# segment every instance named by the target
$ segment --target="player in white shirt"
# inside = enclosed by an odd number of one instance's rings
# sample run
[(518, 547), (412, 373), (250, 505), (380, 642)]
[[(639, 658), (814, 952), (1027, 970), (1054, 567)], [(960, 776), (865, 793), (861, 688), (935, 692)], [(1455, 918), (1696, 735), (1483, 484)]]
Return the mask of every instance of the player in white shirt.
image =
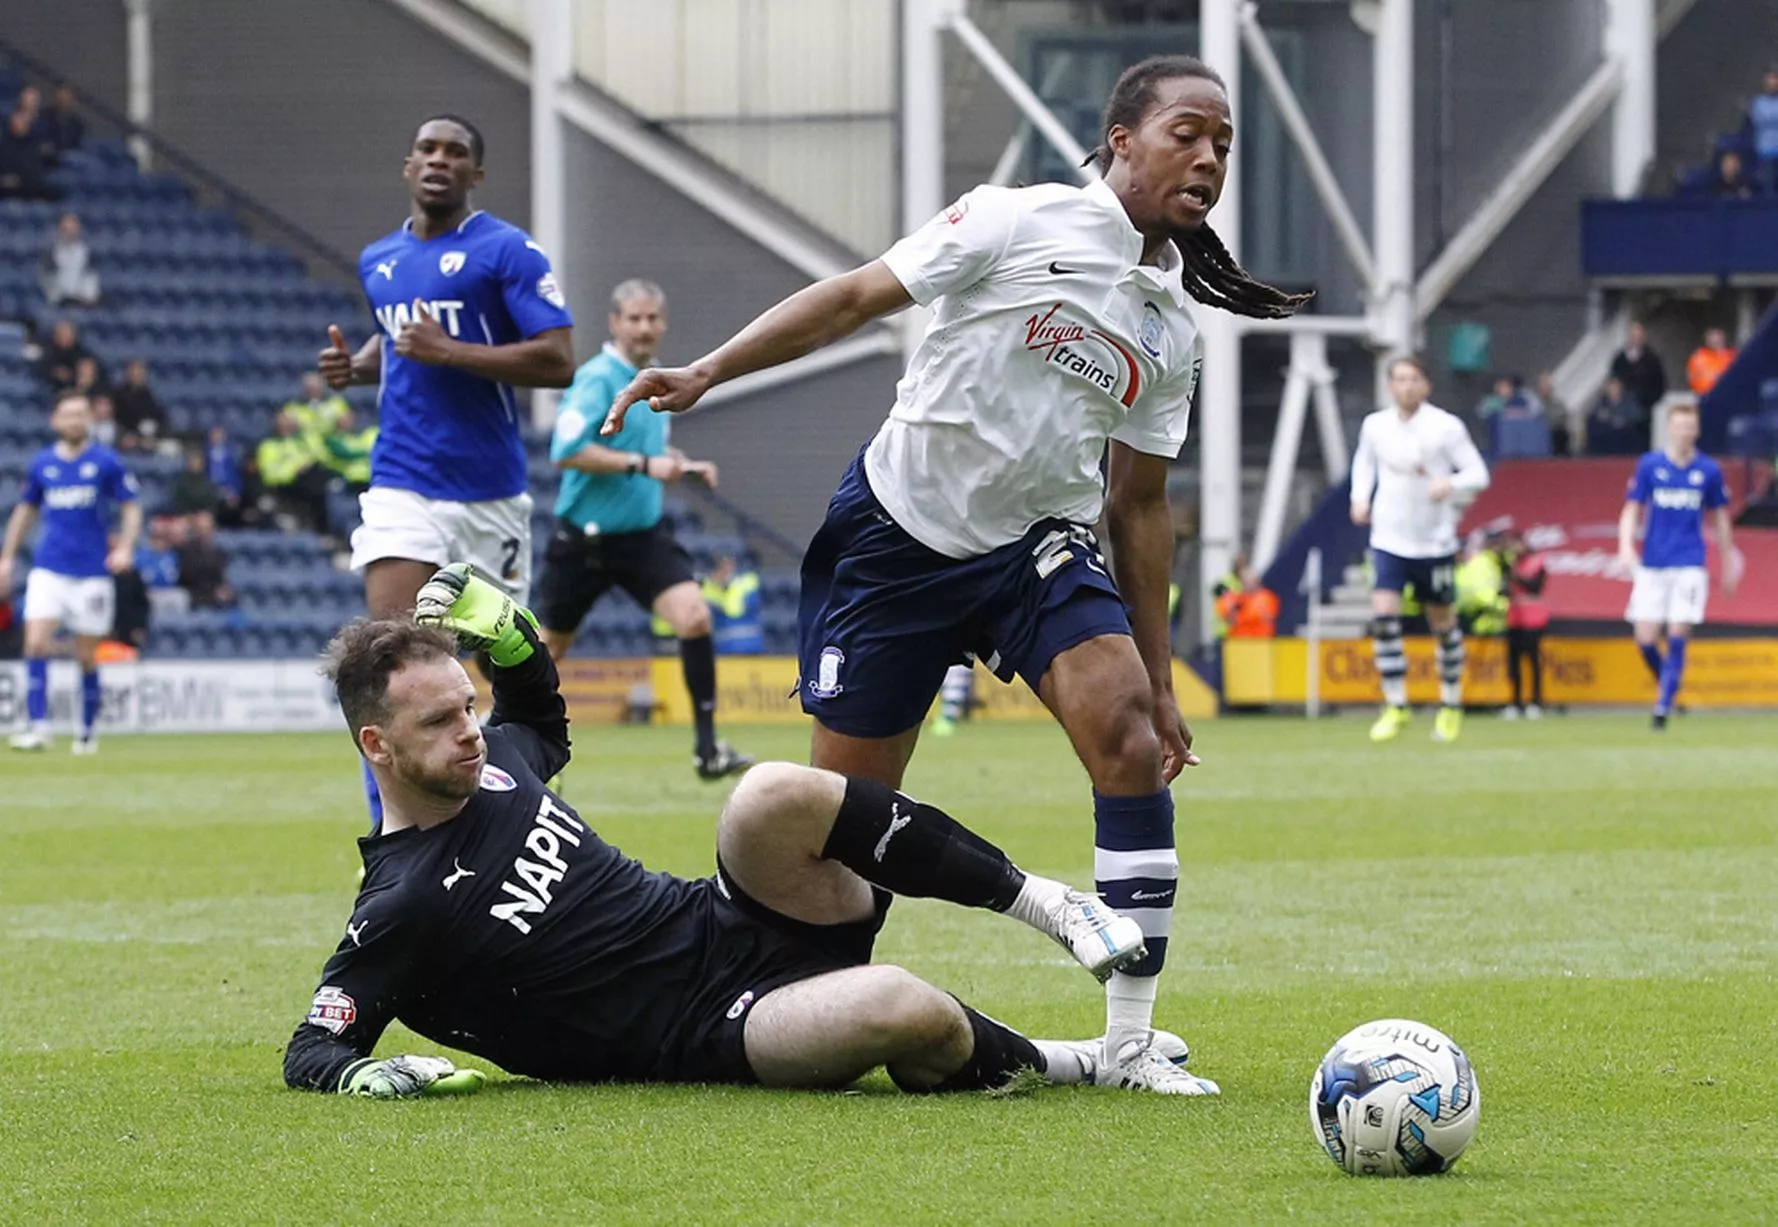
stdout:
[[(884, 426), (846, 474), (802, 563), (800, 696), (815, 721), (813, 763), (898, 787), (946, 668), (973, 651), (1005, 681), (1020, 675), (1062, 722), (1094, 785), (1096, 878), (1106, 903), (1138, 920), (1144, 940), (1118, 952), (1108, 986), (1106, 1034), (1083, 1045), (1095, 1055), (1094, 1081), (1176, 1094), (1214, 1093), (1216, 1085), (1182, 1070), (1183, 1053), (1153, 1039), (1154, 979), (1163, 962), (1178, 875), (1170, 781), (1196, 757), (1172, 692), (1167, 582), (1174, 540), (1165, 477), (1184, 440), (1200, 350), (1188, 298), (1254, 317), (1286, 317), (1305, 300), (1248, 278), (1204, 223), (1222, 188), (1233, 131), (1225, 89), (1215, 73), (1190, 56), (1148, 59), (1121, 75), (1106, 110), (1099, 181), (1087, 187), (976, 188), (872, 264), (797, 292), (690, 368), (643, 371), (613, 403), (608, 429), (638, 400), (664, 411), (683, 411), (717, 383), (800, 356), (916, 301), (934, 310)], [(1091, 529), (1104, 511), (1116, 550), (1108, 571)]]
[(1437, 639), (1442, 703), (1434, 724), (1434, 741), (1453, 742), (1461, 731), (1465, 645), (1454, 607), (1458, 520), (1462, 510), (1489, 482), (1489, 471), (1461, 420), (1427, 401), (1432, 387), (1420, 360), (1402, 356), (1390, 365), (1389, 382), (1393, 405), (1368, 415), (1362, 425), (1351, 471), (1351, 518), (1356, 525), (1369, 525), (1374, 572), (1372, 600), (1374, 657), (1384, 696), (1384, 708), (1369, 733), (1379, 743), (1396, 737), (1409, 718), (1401, 616), (1403, 587), (1411, 582)]

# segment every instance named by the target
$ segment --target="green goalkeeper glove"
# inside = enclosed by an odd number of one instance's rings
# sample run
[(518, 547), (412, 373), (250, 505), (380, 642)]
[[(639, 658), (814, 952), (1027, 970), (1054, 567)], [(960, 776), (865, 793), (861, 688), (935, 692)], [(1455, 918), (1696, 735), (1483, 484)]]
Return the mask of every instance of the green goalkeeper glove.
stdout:
[(436, 626), (454, 633), (464, 651), (486, 650), (496, 667), (513, 667), (529, 659), (539, 646), (535, 617), (492, 584), (476, 575), (468, 563), (452, 563), (439, 570), (419, 589), (414, 616), (418, 624)]
[(487, 1078), (481, 1071), (470, 1069), (459, 1070), (447, 1058), (405, 1055), (381, 1060), (365, 1059), (350, 1065), (340, 1078), (339, 1093), (383, 1099), (472, 1094), (482, 1088)]

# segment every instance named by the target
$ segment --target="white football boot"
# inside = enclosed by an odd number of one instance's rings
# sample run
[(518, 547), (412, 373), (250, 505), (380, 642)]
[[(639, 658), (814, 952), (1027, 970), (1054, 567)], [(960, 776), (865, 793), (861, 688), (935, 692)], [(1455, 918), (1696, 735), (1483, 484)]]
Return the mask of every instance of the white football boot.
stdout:
[(1220, 1095), (1217, 1083), (1187, 1072), (1182, 1062), (1190, 1055), (1184, 1041), (1176, 1035), (1157, 1031), (1141, 1033), (1124, 1042), (1117, 1053), (1107, 1056), (1102, 1038), (1062, 1042), (1062, 1046), (1076, 1055), (1087, 1069), (1086, 1083), (1095, 1086), (1183, 1096)]
[(1110, 908), (1099, 896), (1069, 888), (1050, 915), (1049, 933), (1084, 967), (1103, 983), (1115, 971), (1139, 960), (1146, 954), (1145, 939), (1138, 922)]
[(99, 742), (96, 734), (90, 734), (84, 737), (77, 737), (71, 742), (70, 749), (72, 754), (78, 756), (90, 756), (98, 754)]
[(47, 749), (50, 744), (50, 738), (47, 732), (40, 728), (33, 727), (12, 736), (9, 741), (10, 747), (16, 751), (39, 751)]

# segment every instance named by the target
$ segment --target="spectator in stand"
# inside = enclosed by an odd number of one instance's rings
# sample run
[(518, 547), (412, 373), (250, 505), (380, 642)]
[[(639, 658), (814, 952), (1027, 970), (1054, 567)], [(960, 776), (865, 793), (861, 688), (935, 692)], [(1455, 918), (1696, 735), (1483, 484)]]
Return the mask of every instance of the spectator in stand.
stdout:
[(1661, 359), (1648, 346), (1645, 327), (1639, 322), (1632, 322), (1628, 328), (1626, 345), (1613, 359), (1609, 374), (1620, 381), (1633, 401), (1645, 411), (1652, 410), (1667, 393), (1667, 376)]
[(1279, 612), (1279, 600), (1275, 593), (1265, 587), (1259, 574), (1248, 559), (1241, 558), (1236, 568), (1237, 586), (1225, 586), (1216, 600), (1217, 615), (1227, 627), (1227, 638), (1273, 638), (1276, 634), (1276, 622)]
[(227, 581), (227, 559), (215, 538), (216, 526), (214, 515), (207, 511), (199, 511), (186, 518), (188, 537), (178, 550), (179, 584), (188, 592), (193, 608), (225, 608), (234, 606), (235, 596)]
[(92, 397), (100, 395), (110, 396), (111, 389), (108, 377), (103, 366), (95, 356), (88, 354), (76, 360), (73, 380), (69, 386), (87, 396), (90, 403)]
[[(1550, 611), (1542, 598), (1548, 575), (1542, 555), (1529, 549), (1521, 535), (1509, 532), (1499, 544), (1506, 584), (1508, 673), (1512, 694), (1511, 705), (1501, 713), (1507, 719), (1525, 718), (1534, 720), (1541, 718), (1543, 701), (1543, 665), (1541, 655), (1542, 638), (1550, 620)], [(1528, 705), (1523, 702), (1523, 674), (1529, 665), (1531, 701)]]
[(149, 384), (149, 372), (145, 359), (131, 359), (126, 368), (124, 383), (113, 392), (116, 407), (120, 451), (150, 451), (167, 428), (165, 414)]
[(1567, 456), (1572, 454), (1575, 423), (1571, 409), (1562, 401), (1555, 388), (1553, 372), (1544, 371), (1538, 375), (1535, 387), (1536, 396), (1551, 426), (1551, 447), (1553, 456)]
[(1756, 187), (1745, 172), (1741, 156), (1735, 149), (1728, 149), (1719, 154), (1716, 164), (1715, 176), (1708, 186), (1709, 194), (1717, 198), (1732, 198), (1747, 199), (1758, 195)]
[(91, 435), (95, 442), (103, 446), (115, 449), (117, 438), (117, 428), (114, 405), (112, 396), (103, 392), (95, 392), (90, 397), (92, 415)]
[(75, 92), (70, 85), (64, 83), (57, 85), (51, 108), (42, 116), (42, 126), (54, 151), (52, 160), (59, 161), (62, 155), (81, 146), (85, 133), (84, 122), (78, 112)]
[(1700, 397), (1708, 393), (1736, 358), (1738, 351), (1729, 345), (1726, 331), (1720, 328), (1710, 328), (1705, 331), (1703, 344), (1690, 355), (1687, 365), (1687, 378), (1692, 391)]
[(1648, 450), (1647, 412), (1621, 378), (1614, 375), (1607, 379), (1605, 388), (1587, 420), (1587, 452), (1591, 455), (1636, 455)]
[(223, 501), (221, 494), (209, 476), (205, 448), (192, 444), (185, 449), (183, 470), (175, 477), (169, 493), (168, 508), (174, 515), (210, 514), (213, 518), (220, 509)]
[(713, 645), (717, 655), (760, 655), (765, 651), (763, 624), (761, 616), (762, 599), (759, 575), (751, 568), (742, 569), (734, 555), (724, 554), (717, 559), (714, 568), (701, 584), (701, 592), (711, 611)]
[(217, 425), (210, 428), (203, 450), (205, 469), (209, 479), (216, 488), (220, 501), (217, 513), (219, 523), (228, 527), (242, 527), (242, 509), (243, 475), (239, 454), (225, 427)]
[(287, 406), (274, 417), (274, 434), (259, 443), (255, 453), (259, 477), (276, 508), (292, 516), (316, 533), (326, 535), (329, 530), (327, 499), (330, 478), (328, 470), (320, 463), (315, 441), (301, 430), (298, 420)]
[(179, 587), (179, 567), (177, 551), (179, 532), (175, 530), (183, 527), (183, 523), (161, 513), (151, 518), (148, 524), (145, 537), (136, 549), (134, 569), (141, 577), (149, 590), (172, 589)]
[(1757, 162), (1756, 177), (1763, 191), (1770, 193), (1778, 190), (1778, 67), (1768, 68), (1764, 75), (1762, 92), (1754, 97), (1749, 105), (1747, 130)]
[(302, 396), (285, 403), (281, 411), (291, 415), (301, 432), (316, 440), (322, 439), (337, 428), (342, 420), (350, 416), (351, 410), (343, 396), (331, 391), (319, 371), (308, 371), (302, 377)]
[(332, 418), (332, 425), (321, 437), (323, 461), (329, 469), (343, 481), (346, 489), (357, 496), (369, 487), (371, 475), (371, 456), (378, 434), (378, 426), (357, 429), (353, 410), (342, 401), (340, 412)]
[(85, 306), (95, 305), (100, 297), (100, 283), (78, 214), (70, 210), (61, 214), (53, 240), (40, 256), (40, 282), (43, 294), (52, 306), (73, 302)]
[(51, 200), (58, 199), (60, 194), (48, 180), (39, 136), (33, 130), (33, 118), (22, 110), (15, 110), (0, 131), (0, 199)]
[(1479, 401), (1475, 411), (1477, 419), (1485, 423), (1505, 410), (1506, 405), (1513, 392), (1512, 380), (1505, 376), (1499, 376), (1494, 381), (1490, 392)]
[[(115, 601), (112, 628), (101, 645), (97, 658), (100, 663), (138, 658), (147, 641), (151, 618), (151, 603), (146, 584), (139, 571), (132, 567), (115, 575)], [(113, 534), (111, 544), (115, 547), (119, 539)]]
[(90, 352), (79, 339), (77, 327), (72, 319), (63, 318), (56, 321), (52, 328), (49, 343), (44, 346), (36, 368), (37, 377), (55, 388), (70, 386), (75, 382), (76, 368), (81, 359), (91, 357)]

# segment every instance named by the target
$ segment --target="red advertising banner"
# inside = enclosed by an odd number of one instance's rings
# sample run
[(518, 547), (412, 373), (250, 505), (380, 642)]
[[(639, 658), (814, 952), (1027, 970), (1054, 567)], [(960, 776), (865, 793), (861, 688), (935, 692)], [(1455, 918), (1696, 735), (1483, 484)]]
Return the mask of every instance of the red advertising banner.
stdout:
[[(1618, 565), (1616, 544), (1617, 520), (1636, 461), (1634, 457), (1589, 459), (1504, 461), (1494, 468), (1491, 484), (1464, 515), (1463, 530), (1508, 524), (1524, 534), (1529, 544), (1544, 554), (1549, 578), (1545, 596), (1556, 619), (1622, 619), (1629, 595), (1631, 576)], [(1706, 621), (1742, 625), (1778, 625), (1778, 529), (1738, 529), (1734, 537), (1746, 565), (1735, 597), (1723, 598), (1719, 585), (1721, 565), (1712, 534), (1706, 531), (1712, 587)], [(1735, 507), (1747, 495), (1737, 466), (1724, 466)]]

